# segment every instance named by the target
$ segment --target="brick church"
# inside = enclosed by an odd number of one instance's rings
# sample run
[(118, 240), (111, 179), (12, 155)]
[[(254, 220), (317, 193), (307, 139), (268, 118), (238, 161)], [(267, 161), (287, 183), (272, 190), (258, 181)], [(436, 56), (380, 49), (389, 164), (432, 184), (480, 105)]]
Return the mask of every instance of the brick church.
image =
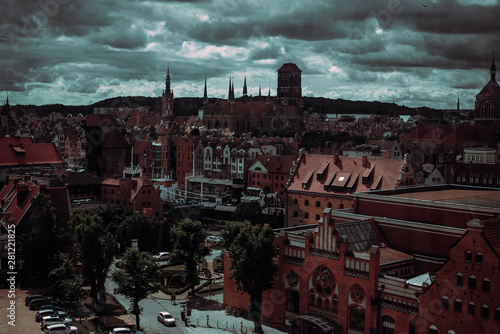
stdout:
[(286, 63), (278, 70), (277, 97), (271, 97), (269, 88), (267, 99), (261, 96), (253, 97), (247, 95), (246, 75), (244, 81), (243, 96), (235, 99), (234, 90), (234, 82), (229, 79), (228, 100), (217, 100), (213, 103), (209, 103), (206, 79), (203, 100), (203, 125), (208, 129), (227, 129), (238, 134), (253, 131), (259, 131), (253, 135), (263, 135), (272, 136), (282, 131), (300, 131), (302, 127), (302, 114), (304, 106), (301, 94), (301, 70), (294, 63)]

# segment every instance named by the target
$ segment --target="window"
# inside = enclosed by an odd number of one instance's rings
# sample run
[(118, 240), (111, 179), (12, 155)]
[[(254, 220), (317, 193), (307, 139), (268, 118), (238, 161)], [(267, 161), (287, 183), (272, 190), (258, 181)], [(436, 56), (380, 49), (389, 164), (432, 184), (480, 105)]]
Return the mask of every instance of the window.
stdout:
[(362, 307), (356, 306), (355, 306), (350, 309), (350, 320), (349, 322), (350, 326), (349, 328), (357, 330), (362, 331), (364, 332), (365, 326), (365, 311)]
[(475, 303), (471, 301), (468, 304), (467, 313), (470, 315), (475, 315)]
[(481, 308), (481, 317), (484, 318), (488, 318), (489, 316), (489, 309), (488, 305), (484, 304), (483, 304)]
[(305, 206), (309, 206), (309, 201), (307, 200), (305, 200), (304, 203)]
[(445, 295), (443, 295), (441, 299), (441, 308), (447, 310), (449, 309), (449, 298)]
[(456, 300), (455, 298), (454, 305), (454, 311), (461, 312), (462, 310), (462, 303), (461, 299), (457, 298)]
[(428, 333), (431, 334), (436, 334), (438, 333), (437, 328), (435, 325), (431, 325), (430, 327), (429, 325), (429, 329)]
[(496, 321), (500, 321), (500, 307), (498, 307), (495, 309), (495, 313), (494, 317)]
[(298, 205), (298, 200), (296, 199), (294, 199), (294, 205)]
[(300, 297), (299, 293), (296, 291), (288, 291), (287, 294), (287, 311), (295, 313), (299, 313)]
[(415, 334), (416, 332), (416, 325), (414, 321), (410, 321), (409, 324), (409, 329), (408, 333), (411, 334)]
[(338, 310), (338, 300), (337, 296), (333, 296), (332, 298), (332, 302), (331, 309), (332, 311), (337, 312)]
[(455, 277), (455, 285), (458, 286), (463, 286), (463, 275), (461, 273), (457, 273)]
[(297, 211), (293, 211), (293, 217), (298, 217), (298, 212)]
[(319, 201), (316, 201), (316, 207), (320, 207), (320, 205), (321, 205)]
[(478, 264), (482, 264), (482, 253), (478, 252), (476, 254), (476, 263)]
[(320, 219), (320, 215), (318, 214), (316, 214), (315, 219), (315, 220), (319, 220)]
[(304, 214), (304, 219), (308, 219), (309, 218), (309, 214), (310, 213), (306, 212)]
[(469, 282), (468, 287), (471, 289), (476, 289), (477, 283), (476, 277), (474, 275), (470, 275), (472, 276), (469, 276)]
[(465, 253), (465, 261), (467, 262), (471, 262), (472, 260), (472, 252), (469, 250), (468, 249)]
[(395, 332), (395, 322), (393, 318), (389, 316), (383, 316), (382, 319), (382, 334), (394, 334)]
[(482, 291), (486, 292), (490, 292), (490, 282), (489, 278), (483, 278), (482, 283)]

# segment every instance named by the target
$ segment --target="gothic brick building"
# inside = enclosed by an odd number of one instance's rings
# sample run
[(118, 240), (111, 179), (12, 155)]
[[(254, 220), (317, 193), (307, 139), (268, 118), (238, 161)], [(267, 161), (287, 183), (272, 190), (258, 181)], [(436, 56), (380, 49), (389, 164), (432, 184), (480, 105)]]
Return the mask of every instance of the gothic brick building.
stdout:
[[(480, 219), (474, 217), (477, 206), (474, 200), (485, 195), (483, 188), (470, 189), (469, 201), (462, 200), (463, 189), (440, 187), (438, 192), (433, 188), (382, 191), (377, 197), (370, 192), (361, 193), (358, 201), (365, 203), (354, 210), (335, 210), (325, 208), (317, 224), (287, 228), (275, 231), (278, 271), (273, 288), (264, 294), (261, 317), (265, 323), (290, 333), (473, 333), (497, 333), (500, 329), (500, 271), (500, 219), (494, 217), (500, 213), (497, 203), (500, 199), (499, 191), (490, 190), (488, 204), (477, 212)], [(248, 295), (235, 292), (235, 286), (225, 265), (224, 304), (243, 309), (248, 309)], [(396, 213), (405, 211), (412, 208), (406, 220)], [(428, 217), (428, 211), (434, 211), (431, 222)]]
[(272, 98), (269, 93), (265, 101), (260, 96), (253, 99), (247, 95), (246, 76), (243, 89), (243, 97), (236, 99), (234, 95), (234, 83), (230, 78), (228, 96), (228, 100), (218, 100), (214, 103), (209, 103), (207, 92), (207, 84), (205, 79), (205, 85), (203, 103), (203, 125), (209, 129), (218, 128), (229, 129), (238, 134), (255, 130), (259, 132), (254, 134), (259, 136), (264, 135), (271, 136), (276, 133), (287, 130), (298, 131), (302, 130), (302, 114), (304, 106), (301, 96), (301, 70), (294, 64), (289, 63), (282, 66), (278, 71), (278, 94), (277, 98)]

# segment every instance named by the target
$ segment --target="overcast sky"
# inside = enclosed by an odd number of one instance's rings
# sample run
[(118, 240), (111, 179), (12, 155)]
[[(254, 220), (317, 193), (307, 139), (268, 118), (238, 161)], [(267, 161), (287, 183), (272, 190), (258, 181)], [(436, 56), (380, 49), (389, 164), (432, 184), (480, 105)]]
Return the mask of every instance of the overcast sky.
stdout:
[(260, 84), (264, 95), (270, 86), (272, 96), (276, 93), (277, 69), (284, 63), (295, 62), (302, 71), (302, 95), (357, 100), (392, 102), (413, 107), (455, 108), (459, 93), (462, 109), (473, 109), (475, 96), (488, 81), (493, 49), (497, 49), (500, 73), (500, 6), (497, 0), (231, 0), (148, 1), (143, 0), (0, 0), (0, 98), (2, 105), (8, 92), (11, 104), (42, 104), (57, 103), (78, 105), (118, 96), (161, 96), (168, 63), (175, 97), (202, 97), (205, 73), (207, 77), (209, 97), (227, 98), (228, 81), (231, 73), (235, 84), (235, 96), (241, 95), (244, 76), (246, 71), (249, 94), (256, 95)]

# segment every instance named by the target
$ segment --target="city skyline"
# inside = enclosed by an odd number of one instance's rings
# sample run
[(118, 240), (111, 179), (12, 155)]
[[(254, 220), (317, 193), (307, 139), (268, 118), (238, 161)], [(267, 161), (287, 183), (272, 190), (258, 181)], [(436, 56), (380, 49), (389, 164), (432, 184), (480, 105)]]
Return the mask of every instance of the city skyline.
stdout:
[(234, 81), (235, 96), (242, 96), (243, 81), (246, 74), (249, 95), (258, 95), (259, 87), (266, 96), (270, 87), (272, 95), (276, 95), (277, 71), (283, 63), (295, 63), (302, 71), (302, 95), (353, 100), (391, 102), (412, 107), (454, 109), (459, 95), (461, 109), (473, 109), (475, 96), (488, 81), (493, 49), (500, 44), (499, 29), (496, 19), (500, 14), (499, 0), (448, 0), (400, 1), (396, 0), (354, 1), (247, 1), (242, 3), (226, 0), (153, 1), (117, 1), (49, 0), (32, 2), (9, 0), (0, 3), (3, 18), (0, 27), (0, 49), (3, 59), (0, 69), (0, 88), (2, 105), (8, 93), (11, 104), (53, 104), (82, 105), (117, 96), (141, 96), (160, 97), (165, 85), (165, 77), (169, 66), (174, 97), (202, 97), (206, 74), (209, 97), (227, 98), (229, 77)]

